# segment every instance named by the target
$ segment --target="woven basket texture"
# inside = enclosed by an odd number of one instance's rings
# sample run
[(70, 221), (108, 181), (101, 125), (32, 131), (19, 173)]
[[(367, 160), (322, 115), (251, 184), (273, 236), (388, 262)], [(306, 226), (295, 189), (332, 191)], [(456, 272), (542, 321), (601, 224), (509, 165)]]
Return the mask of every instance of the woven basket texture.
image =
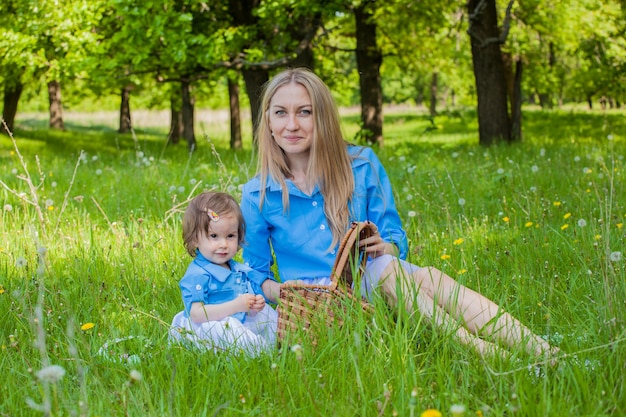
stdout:
[(371, 311), (372, 307), (359, 296), (355, 296), (352, 291), (352, 284), (359, 279), (364, 268), (367, 257), (358, 246), (359, 241), (375, 234), (375, 227), (369, 223), (361, 224), (354, 222), (341, 241), (335, 262), (331, 272), (331, 285), (312, 285), (286, 282), (281, 288), (278, 306), (278, 337), (279, 343), (285, 340), (291, 332), (305, 330), (310, 340), (315, 344), (317, 339), (316, 335), (322, 329), (333, 326), (343, 326), (344, 318), (350, 310), (359, 309)]

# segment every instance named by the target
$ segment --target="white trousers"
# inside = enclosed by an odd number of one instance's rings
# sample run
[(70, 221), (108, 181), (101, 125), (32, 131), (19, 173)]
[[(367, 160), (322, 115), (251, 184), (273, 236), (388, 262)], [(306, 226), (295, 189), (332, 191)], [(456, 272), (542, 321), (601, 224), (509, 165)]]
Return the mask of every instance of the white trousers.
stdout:
[(275, 346), (278, 316), (276, 311), (267, 304), (263, 310), (254, 315), (248, 314), (244, 322), (230, 316), (222, 320), (199, 323), (195, 323), (189, 318), (184, 316), (184, 311), (180, 312), (173, 318), (169, 333), (172, 340), (191, 345), (201, 349), (211, 349), (216, 352), (221, 351), (236, 353), (243, 353), (254, 356), (262, 352), (272, 350)]

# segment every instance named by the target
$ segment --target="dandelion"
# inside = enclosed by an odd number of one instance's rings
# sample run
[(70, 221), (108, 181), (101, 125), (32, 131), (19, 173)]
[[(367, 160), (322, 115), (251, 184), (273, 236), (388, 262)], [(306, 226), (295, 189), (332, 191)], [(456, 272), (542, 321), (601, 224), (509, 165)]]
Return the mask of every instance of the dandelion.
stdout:
[(47, 199), (46, 198), (45, 203), (46, 208), (50, 208), (49, 207), (54, 205), (54, 203), (52, 199)]
[(51, 205), (52, 206), (48, 206), (47, 209), (48, 211), (52, 211), (56, 208), (55, 207)]
[(91, 329), (95, 327), (95, 324), (91, 322), (87, 322), (89, 323), (85, 323), (79, 328), (83, 331), (86, 331)]
[(563, 231), (564, 230), (568, 228), (570, 226), (567, 224), (563, 224), (560, 229)]
[(23, 257), (18, 257), (15, 263), (16, 267), (21, 268), (26, 266), (27, 262), (25, 258)]
[(533, 222), (530, 221), (525, 223), (525, 227), (528, 228), (533, 226)]
[(459, 245), (463, 243), (464, 241), (464, 239), (463, 238), (459, 238), (455, 240), (454, 240), (453, 244), (455, 245)]
[(610, 253), (609, 258), (612, 262), (620, 262), (622, 259), (622, 253), (618, 251), (616, 251)]
[(581, 158), (579, 156), (575, 156), (577, 157), (574, 157), (574, 161), (576, 162), (580, 162)]
[(581, 219), (578, 220), (577, 225), (582, 228), (583, 226), (584, 228), (587, 224), (586, 220), (581, 218)]
[(537, 187), (533, 186), (531, 186), (529, 190), (530, 192), (535, 193), (537, 192)]
[(594, 237), (595, 240), (601, 240), (602, 236), (598, 234), (597, 233)]
[(5, 290), (3, 286), (1, 284), (0, 286), (0, 295), (5, 293)]
[(439, 411), (435, 409), (427, 409), (420, 414), (420, 417), (442, 417), (442, 413)]
[(583, 173), (586, 174), (591, 174), (593, 172), (590, 168), (586, 167), (583, 168)]
[(502, 219), (505, 223), (509, 223), (510, 219), (508, 216), (504, 216)]
[(102, 169), (97, 169), (95, 172), (95, 174), (99, 176), (100, 175), (102, 175)]
[(93, 155), (95, 156), (92, 156), (92, 161), (97, 161), (98, 160), (98, 156), (97, 155)]
[(408, 216), (411, 217), (411, 218), (416, 216), (416, 212), (412, 210), (408, 212)]
[(53, 181), (51, 184), (52, 187), (54, 188), (58, 187), (56, 186), (58, 185), (56, 181)]
[(501, 175), (505, 173), (503, 172), (505, 172), (503, 168), (499, 168), (497, 171), (497, 174)]
[(303, 349), (301, 345), (300, 344), (296, 344), (291, 347), (291, 351), (295, 354), (297, 360), (300, 361), (302, 360), (303, 353)]
[(610, 135), (607, 135), (607, 139), (610, 141), (614, 140), (612, 139), (614, 138), (612, 134), (608, 134)]
[(14, 209), (13, 208), (11, 204), (5, 204), (3, 208), (4, 210), (5, 211), (10, 212)]
[(11, 171), (11, 172), (13, 175), (17, 175), (18, 171), (16, 168), (13, 168)]
[(467, 269), (462, 269), (456, 272), (458, 273), (456, 274), (461, 275), (467, 272)]
[(129, 379), (131, 383), (135, 382), (139, 382), (143, 380), (143, 376), (138, 370), (134, 369), (132, 370), (131, 370), (129, 375)]
[(185, 187), (183, 186), (179, 186), (177, 190), (179, 193), (183, 193), (185, 191)]
[(411, 201), (413, 199), (413, 195), (412, 194), (408, 194), (406, 197), (406, 198), (407, 201)]
[(190, 179), (189, 183), (192, 185), (194, 185), (198, 182), (197, 181), (195, 178), (191, 178), (193, 179)]
[(563, 217), (565, 220), (571, 217), (571, 213), (567, 212), (569, 213), (566, 213)]
[(463, 415), (466, 409), (464, 405), (460, 404), (453, 404), (450, 408), (450, 414), (454, 417), (459, 417)]
[(466, 202), (465, 199), (461, 198), (458, 199), (458, 203), (460, 206), (464, 206)]
[(540, 156), (544, 157), (546, 153), (546, 150), (543, 148), (541, 148), (540, 151)]
[(534, 174), (535, 173), (539, 171), (539, 169), (537, 165), (533, 165), (531, 168), (531, 170)]
[(452, 158), (457, 158), (459, 155), (459, 153), (457, 152), (453, 152), (451, 155)]
[(172, 193), (176, 191), (176, 186), (173, 185), (169, 187), (169, 192)]
[(43, 368), (38, 371), (36, 375), (38, 379), (42, 382), (52, 383), (56, 383), (60, 381), (64, 376), (66, 372), (64, 368), (58, 365), (53, 365)]
[(553, 201), (553, 206), (556, 207), (562, 206), (560, 205), (563, 204), (559, 201), (555, 201), (554, 203)]
[(623, 225), (623, 223), (617, 223), (616, 226), (618, 229), (622, 229)]
[(452, 257), (448, 254), (443, 254), (442, 256), (441, 254), (441, 259), (443, 260), (447, 260), (451, 258)]

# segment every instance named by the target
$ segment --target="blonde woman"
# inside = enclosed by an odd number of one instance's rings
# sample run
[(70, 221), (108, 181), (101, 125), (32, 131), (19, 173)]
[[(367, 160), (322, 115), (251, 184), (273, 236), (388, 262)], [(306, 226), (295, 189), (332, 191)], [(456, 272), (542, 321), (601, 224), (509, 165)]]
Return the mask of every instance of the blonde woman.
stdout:
[(263, 274), (259, 283), (268, 299), (276, 301), (281, 284), (269, 276), (275, 256), (281, 281), (300, 280), (306, 283), (327, 284), (339, 241), (352, 221), (373, 223), (379, 233), (360, 242), (369, 256), (362, 284), (363, 296), (370, 297), (377, 291), (395, 308), (401, 301), (406, 309), (429, 317), (438, 325), (451, 327), (461, 341), (476, 348), (481, 355), (498, 351), (498, 345), (521, 346), (531, 354), (541, 356), (552, 351), (552, 347), (489, 299), (457, 282), (442, 272), (432, 267), (419, 267), (405, 261), (408, 250), (407, 240), (394, 200), (390, 181), (384, 168), (371, 148), (352, 146), (343, 139), (338, 112), (330, 91), (319, 77), (306, 69), (290, 69), (277, 74), (265, 86), (257, 132), (259, 173), (244, 186), (241, 206), (247, 225), (243, 256), (245, 263)]

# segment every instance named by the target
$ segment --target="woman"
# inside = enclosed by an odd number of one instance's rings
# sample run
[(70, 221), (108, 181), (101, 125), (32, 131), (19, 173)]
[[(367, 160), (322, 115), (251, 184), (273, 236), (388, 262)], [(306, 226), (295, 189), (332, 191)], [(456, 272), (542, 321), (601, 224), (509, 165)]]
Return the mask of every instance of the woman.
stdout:
[[(453, 326), (460, 341), (474, 347), (482, 354), (498, 351), (496, 345), (477, 336), (489, 336), (496, 342), (511, 346), (521, 344), (526, 351), (537, 356), (550, 353), (553, 348), (493, 302), (474, 291), (461, 285), (445, 274), (432, 267), (419, 267), (405, 261), (408, 250), (407, 240), (394, 201), (390, 181), (380, 161), (370, 148), (350, 145), (343, 140), (337, 108), (328, 87), (313, 73), (304, 69), (289, 69), (277, 75), (265, 85), (257, 133), (259, 165), (259, 173), (244, 186), (241, 205), (247, 226), (243, 255), (246, 264), (269, 277), (274, 254), (281, 281), (300, 280), (306, 283), (327, 284), (339, 241), (352, 221), (373, 223), (379, 232), (360, 242), (369, 256), (362, 284), (364, 295), (371, 297), (373, 291), (381, 291), (382, 296), (393, 306), (403, 303), (410, 312), (416, 311), (433, 319), (438, 325)], [(281, 285), (273, 279), (266, 279), (259, 284), (269, 300), (276, 301)]]

